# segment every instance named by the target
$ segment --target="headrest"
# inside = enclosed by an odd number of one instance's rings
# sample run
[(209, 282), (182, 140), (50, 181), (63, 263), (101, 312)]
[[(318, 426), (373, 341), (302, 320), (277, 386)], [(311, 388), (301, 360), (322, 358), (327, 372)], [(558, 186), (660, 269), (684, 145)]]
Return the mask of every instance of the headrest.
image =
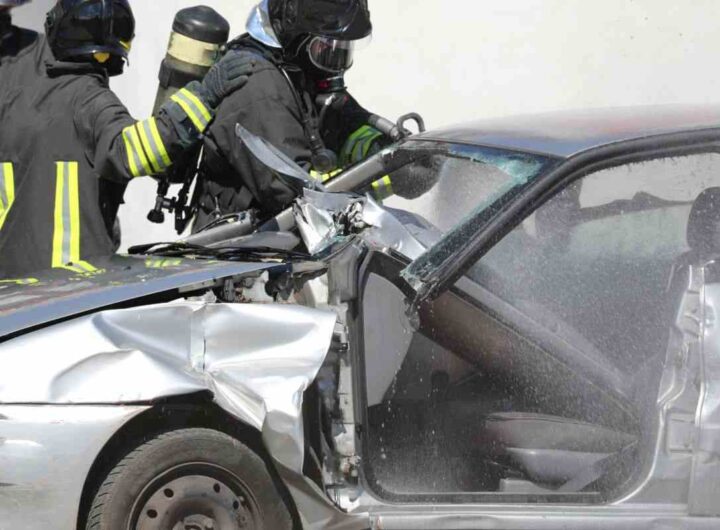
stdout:
[(720, 255), (720, 187), (713, 187), (705, 190), (696, 198), (690, 214), (687, 231), (687, 242), (692, 250), (704, 256), (710, 256), (714, 254)]

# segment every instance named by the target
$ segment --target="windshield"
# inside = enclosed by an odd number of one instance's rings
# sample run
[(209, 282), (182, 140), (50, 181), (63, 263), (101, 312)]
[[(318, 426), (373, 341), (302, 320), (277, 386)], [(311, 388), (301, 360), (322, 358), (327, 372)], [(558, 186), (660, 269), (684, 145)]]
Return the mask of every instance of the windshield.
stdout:
[(444, 152), (440, 153), (436, 151), (391, 174), (393, 196), (384, 202), (386, 207), (411, 213), (417, 226), (423, 225), (423, 230), (415, 234), (426, 247), (433, 246), (432, 250), (418, 260), (411, 268), (413, 274), (419, 274), (432, 269), (441, 264), (447, 256), (454, 254), (461, 247), (467, 245), (471, 236), (490, 218), (497, 207), (540, 175), (556, 165), (557, 160), (538, 155), (477, 146), (452, 145)]

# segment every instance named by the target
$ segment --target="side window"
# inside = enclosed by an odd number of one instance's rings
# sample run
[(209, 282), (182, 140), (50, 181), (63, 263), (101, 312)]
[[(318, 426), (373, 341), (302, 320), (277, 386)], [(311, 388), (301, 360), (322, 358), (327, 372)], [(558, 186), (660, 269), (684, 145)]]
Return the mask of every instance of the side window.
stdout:
[(648, 396), (658, 396), (660, 368), (666, 356), (677, 302), (672, 286), (678, 268), (697, 257), (688, 242), (689, 221), (695, 200), (720, 184), (720, 156), (712, 154), (649, 161), (591, 174), (572, 184), (533, 213), (484, 256), (453, 289), (421, 308), (415, 323), (404, 314), (404, 295), (379, 273), (368, 276), (364, 296), (366, 391), (368, 398), (365, 470), (378, 495), (394, 500), (457, 493), (520, 495), (583, 502), (598, 500), (632, 476), (643, 457), (642, 422), (657, 412), (647, 409)]
[(573, 184), (541, 208), (487, 254), (469, 274), (471, 278), (503, 299), (563, 324), (577, 332), (625, 369), (654, 354), (664, 341), (661, 331), (666, 328), (664, 296), (674, 264), (689, 250), (687, 239), (688, 220), (694, 200), (705, 190), (720, 185), (720, 155), (698, 156), (657, 160), (615, 168), (593, 174)]

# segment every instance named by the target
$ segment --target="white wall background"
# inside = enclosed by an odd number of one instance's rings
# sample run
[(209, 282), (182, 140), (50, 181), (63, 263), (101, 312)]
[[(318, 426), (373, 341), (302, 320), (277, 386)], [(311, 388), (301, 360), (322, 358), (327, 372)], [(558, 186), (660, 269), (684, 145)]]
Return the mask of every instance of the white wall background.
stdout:
[[(720, 0), (491, 0), (370, 0), (375, 30), (373, 45), (359, 53), (347, 80), (353, 93), (370, 110), (392, 118), (409, 111), (421, 111), (431, 128), (479, 118), (571, 108), (720, 101)], [(150, 113), (155, 95), (158, 68), (164, 53), (174, 15), (178, 9), (204, 2), (200, 0), (131, 0), (139, 24), (128, 73), (112, 82), (114, 88), (136, 118), (143, 118)], [(154, 182), (148, 179), (132, 182), (122, 214), (125, 245), (173, 237), (171, 225), (159, 227), (144, 219), (154, 200)], [(231, 21), (233, 33), (240, 34), (255, 0), (203, 0)], [(15, 11), (16, 22), (39, 29), (52, 0), (37, 0)]]

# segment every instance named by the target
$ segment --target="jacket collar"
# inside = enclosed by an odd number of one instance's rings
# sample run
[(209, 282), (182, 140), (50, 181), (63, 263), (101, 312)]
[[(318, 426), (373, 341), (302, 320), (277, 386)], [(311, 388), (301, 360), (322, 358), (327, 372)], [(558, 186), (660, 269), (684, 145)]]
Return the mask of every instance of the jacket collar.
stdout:
[(75, 62), (52, 60), (47, 60), (45, 64), (48, 77), (53, 78), (65, 75), (77, 75), (75, 76), (90, 75), (97, 76), (109, 84), (109, 76), (106, 70), (99, 66), (93, 64), (81, 62)]

